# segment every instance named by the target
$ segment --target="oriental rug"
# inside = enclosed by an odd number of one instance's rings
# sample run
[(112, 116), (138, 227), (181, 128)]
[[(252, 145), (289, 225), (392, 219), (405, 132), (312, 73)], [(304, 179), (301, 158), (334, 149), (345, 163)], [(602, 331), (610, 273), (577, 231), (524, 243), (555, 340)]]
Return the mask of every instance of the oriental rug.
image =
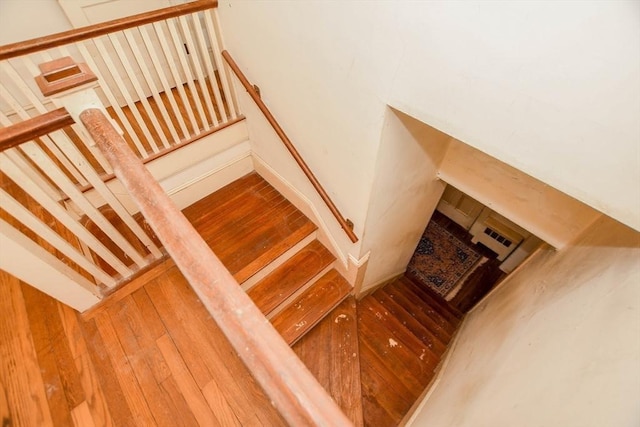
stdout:
[(422, 236), (413, 256), (410, 261), (407, 270), (413, 277), (418, 279), (437, 294), (445, 298), (461, 279), (468, 277), (468, 273), (475, 268), (482, 256), (435, 222), (431, 220)]

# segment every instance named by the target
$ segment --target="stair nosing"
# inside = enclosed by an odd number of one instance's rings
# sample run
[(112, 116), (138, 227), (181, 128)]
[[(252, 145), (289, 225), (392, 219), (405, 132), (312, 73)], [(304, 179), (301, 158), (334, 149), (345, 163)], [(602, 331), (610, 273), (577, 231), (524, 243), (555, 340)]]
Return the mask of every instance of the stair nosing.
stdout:
[(317, 239), (317, 229), (316, 229), (276, 258), (266, 265), (261, 269), (241, 283), (242, 289), (247, 292), (264, 279), (295, 256), (304, 248)]
[(350, 295), (353, 288), (351, 286), (342, 275), (333, 268), (330, 269), (330, 270), (317, 280), (308, 288), (289, 304), (285, 307), (276, 315), (270, 319), (271, 322), (281, 334), (284, 332), (278, 329), (278, 315), (281, 315), (286, 310), (294, 306), (297, 301), (315, 286), (317, 286), (319, 281), (330, 274), (334, 274), (337, 275), (338, 279), (344, 281), (347, 285), (347, 291), (336, 300), (326, 311), (322, 316), (314, 320), (310, 323), (304, 325), (304, 327), (300, 328), (300, 333), (298, 334), (291, 340), (287, 339), (283, 336), (289, 345), (293, 345), (296, 342), (312, 329), (320, 321)]
[(293, 293), (279, 304), (272, 310), (265, 314), (265, 317), (270, 320), (277, 316), (281, 312), (285, 309), (294, 301), (301, 295), (310, 288), (315, 285), (316, 282), (331, 270), (334, 269), (335, 260), (326, 266), (300, 287)]

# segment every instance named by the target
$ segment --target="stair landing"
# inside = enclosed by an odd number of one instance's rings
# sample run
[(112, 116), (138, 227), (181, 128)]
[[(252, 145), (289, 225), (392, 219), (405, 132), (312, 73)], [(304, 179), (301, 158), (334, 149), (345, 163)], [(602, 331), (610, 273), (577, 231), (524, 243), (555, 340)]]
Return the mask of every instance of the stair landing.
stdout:
[(235, 181), (183, 210), (185, 215), (218, 257), (239, 283), (244, 282), (267, 265), (315, 231), (317, 227), (278, 192), (256, 173), (251, 173)]

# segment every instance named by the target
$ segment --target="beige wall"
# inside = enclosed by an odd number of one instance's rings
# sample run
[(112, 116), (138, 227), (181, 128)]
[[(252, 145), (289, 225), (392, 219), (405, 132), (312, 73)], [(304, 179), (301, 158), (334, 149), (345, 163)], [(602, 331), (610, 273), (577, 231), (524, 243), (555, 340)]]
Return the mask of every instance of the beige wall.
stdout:
[(445, 184), (437, 179), (436, 174), (449, 145), (450, 137), (402, 113), (388, 109), (386, 115), (375, 171), (375, 177), (362, 239), (363, 251), (371, 251), (362, 292), (396, 275), (403, 273), (434, 210), (444, 190)]
[(43, 36), (71, 29), (71, 25), (56, 0), (0, 0), (0, 45), (16, 42)]
[(599, 427), (604, 426), (632, 427), (640, 424), (638, 397), (640, 383), (640, 234), (604, 216), (597, 221), (579, 241), (562, 251), (545, 250), (509, 278), (468, 316), (450, 360), (437, 387), (417, 414), (412, 426), (498, 427), (531, 426)]
[(599, 217), (601, 213), (532, 177), (469, 146), (453, 139), (438, 173), (440, 178), (558, 249), (563, 248), (579, 236)]
[(322, 2), (268, 1), (254, 2), (231, 0), (220, 3), (219, 11), (227, 47), (254, 82), (260, 86), (266, 103), (271, 107), (341, 207), (360, 231), (366, 222), (385, 110), (388, 104), (635, 227), (640, 229), (640, 169), (639, 165), (640, 117), (640, 6), (637, 2), (408, 2)]

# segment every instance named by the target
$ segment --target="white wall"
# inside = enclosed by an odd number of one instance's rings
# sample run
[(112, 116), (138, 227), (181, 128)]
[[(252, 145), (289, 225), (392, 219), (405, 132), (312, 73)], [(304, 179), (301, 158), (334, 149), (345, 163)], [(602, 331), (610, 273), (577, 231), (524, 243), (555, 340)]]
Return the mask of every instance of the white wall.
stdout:
[(633, 226), (640, 229), (640, 127), (637, 119), (640, 115), (640, 4), (636, 2), (491, 2), (370, 2), (270, 1), (253, 2), (230, 0), (220, 3), (219, 10), (227, 47), (250, 77), (262, 90), (263, 96), (339, 206), (361, 232), (367, 216), (386, 105), (390, 105), (545, 182)]
[(436, 174), (449, 145), (450, 137), (400, 112), (388, 109), (383, 127), (380, 148), (375, 170), (375, 178), (362, 239), (363, 250), (371, 252), (362, 290), (362, 292), (392, 277), (403, 273), (447, 184), (438, 180)]
[(635, 228), (640, 229), (640, 4), (634, 1), (534, 1), (526, 2), (480, 1), (476, 2), (418, 2), (403, 8), (402, 23), (409, 41), (405, 44), (403, 60), (399, 63), (389, 101), (391, 105), (525, 172)]
[(68, 30), (72, 28), (68, 20), (56, 0), (0, 0), (0, 45), (18, 42), (37, 37), (45, 36), (50, 34)]
[(546, 250), (514, 273), (467, 317), (449, 362), (436, 389), (417, 414), (412, 426), (501, 427), (514, 426), (537, 426), (593, 427), (610, 426), (628, 427), (640, 425), (639, 391), (640, 385), (640, 234), (604, 216), (574, 245), (559, 252)]

